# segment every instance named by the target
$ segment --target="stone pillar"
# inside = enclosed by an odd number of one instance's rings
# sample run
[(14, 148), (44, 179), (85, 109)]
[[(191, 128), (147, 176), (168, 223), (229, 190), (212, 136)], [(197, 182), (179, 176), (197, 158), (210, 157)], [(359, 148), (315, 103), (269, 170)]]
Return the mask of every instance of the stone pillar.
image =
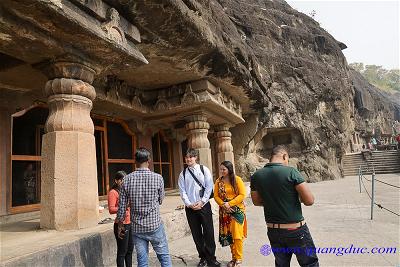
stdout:
[(182, 171), (184, 167), (183, 160), (182, 150), (181, 146), (181, 142), (176, 140), (173, 140), (172, 143), (173, 169), (173, 178), (174, 176), (173, 182), (173, 186), (174, 188), (178, 188), (178, 180), (180, 172)]
[(207, 121), (207, 117), (203, 115), (193, 115), (185, 118), (187, 122), (185, 126), (187, 137), (187, 141), (188, 148), (193, 148), (198, 149), (199, 153), (199, 163), (207, 166), (212, 173), (212, 159), (211, 154), (210, 143), (208, 139), (208, 134), (209, 124)]
[(229, 126), (227, 125), (220, 125), (215, 128), (215, 132), (217, 139), (217, 150), (218, 166), (220, 165), (222, 161), (230, 161), (234, 164), (234, 159), (233, 148), (231, 140), (232, 133), (229, 130)]
[(97, 225), (98, 221), (98, 202), (96, 156), (94, 132), (94, 126), (90, 116), (93, 101), (96, 95), (94, 88), (91, 84), (94, 78), (95, 70), (83, 64), (71, 62), (56, 62), (46, 67), (46, 74), (50, 78), (45, 87), (45, 93), (48, 98), (49, 116), (46, 122), (42, 145), (41, 192), (41, 215), (40, 222), (41, 228), (61, 230), (79, 229)]
[(8, 181), (7, 177), (10, 177), (11, 171), (10, 172), (11, 162), (11, 150), (10, 152), (11, 146), (11, 112), (9, 109), (0, 107), (0, 216), (7, 215), (7, 199), (11, 197), (11, 193), (9, 189), (11, 178)]
[(151, 157), (153, 160), (150, 161), (150, 165), (149, 167), (153, 172), (154, 170), (154, 165), (153, 161), (155, 156), (154, 154), (153, 156), (152, 145), (152, 133), (148, 131), (146, 132), (148, 133), (143, 133), (137, 134), (137, 137), (138, 147), (143, 147), (147, 149), (148, 149), (151, 154)]

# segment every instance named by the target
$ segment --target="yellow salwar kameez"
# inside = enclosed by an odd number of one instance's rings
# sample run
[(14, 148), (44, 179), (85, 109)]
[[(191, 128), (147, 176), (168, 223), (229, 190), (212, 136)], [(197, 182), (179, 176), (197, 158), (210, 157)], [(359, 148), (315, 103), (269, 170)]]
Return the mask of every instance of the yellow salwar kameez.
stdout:
[[(222, 178), (217, 179), (214, 188), (214, 198), (220, 209), (219, 215), (220, 233), (220, 241), (221, 245), (230, 245), (233, 261), (241, 261), (243, 257), (243, 241), (247, 236), (247, 223), (246, 216), (244, 215), (245, 211), (244, 199), (246, 195), (246, 191), (245, 186), (242, 180), (239, 176), (236, 176), (237, 193), (231, 184), (223, 181)], [(227, 213), (223, 208), (224, 202), (228, 202), (232, 208), (236, 207), (240, 209), (244, 216), (244, 220), (242, 224), (240, 223)], [(221, 243), (221, 238), (225, 241)]]

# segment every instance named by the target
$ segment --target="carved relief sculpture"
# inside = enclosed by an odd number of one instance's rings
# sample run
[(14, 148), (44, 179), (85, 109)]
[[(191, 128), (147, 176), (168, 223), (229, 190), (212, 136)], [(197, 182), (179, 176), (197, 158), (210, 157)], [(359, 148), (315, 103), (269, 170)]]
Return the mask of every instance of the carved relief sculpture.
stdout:
[(107, 21), (102, 24), (102, 28), (107, 34), (108, 38), (114, 41), (119, 44), (123, 45), (126, 44), (126, 40), (124, 31), (123, 30), (120, 25), (120, 17), (118, 11), (114, 8), (110, 8), (107, 12)]

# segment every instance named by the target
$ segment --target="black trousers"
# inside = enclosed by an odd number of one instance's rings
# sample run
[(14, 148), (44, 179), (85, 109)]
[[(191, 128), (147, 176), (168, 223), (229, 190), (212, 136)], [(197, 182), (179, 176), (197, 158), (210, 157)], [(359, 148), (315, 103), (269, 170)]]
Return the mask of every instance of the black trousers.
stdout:
[(131, 224), (124, 224), (125, 230), (125, 234), (123, 239), (118, 238), (118, 224), (114, 222), (114, 234), (116, 239), (117, 245), (117, 260), (116, 258), (117, 267), (124, 267), (124, 262), (126, 267), (132, 267), (132, 254), (134, 246), (132, 235), (131, 226)]
[(209, 202), (205, 204), (201, 210), (194, 210), (186, 207), (185, 209), (188, 222), (192, 235), (194, 241), (200, 258), (205, 259), (209, 262), (214, 262), (216, 259), (215, 254), (216, 246), (214, 236), (214, 231), (212, 215), (211, 206)]
[(272, 228), (268, 228), (268, 236), (275, 258), (275, 266), (280, 267), (290, 267), (290, 263), (292, 254), (296, 255), (299, 265), (303, 267), (318, 267), (319, 265), (318, 258), (315, 252), (315, 246), (308, 228), (306, 224), (294, 230), (280, 229)]

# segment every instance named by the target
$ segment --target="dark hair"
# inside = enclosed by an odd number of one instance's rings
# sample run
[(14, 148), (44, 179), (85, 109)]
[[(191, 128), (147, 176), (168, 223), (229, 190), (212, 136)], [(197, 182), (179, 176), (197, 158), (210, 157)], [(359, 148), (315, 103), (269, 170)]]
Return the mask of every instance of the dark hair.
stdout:
[[(125, 171), (119, 171), (115, 174), (114, 179), (115, 180), (122, 180), (126, 175), (127, 175)], [(119, 191), (119, 189), (117, 183), (115, 183), (115, 181), (114, 182), (111, 188), (112, 189)]]
[(193, 157), (197, 157), (199, 156), (199, 152), (198, 150), (193, 148), (189, 148), (186, 153), (186, 154), (184, 155)]
[(136, 163), (141, 164), (150, 160), (150, 151), (143, 147), (141, 147), (136, 151), (135, 155), (135, 159)]
[(283, 145), (279, 145), (275, 146), (272, 150), (271, 154), (271, 158), (280, 154), (289, 154), (289, 150), (287, 146)]
[(220, 164), (222, 165), (228, 169), (229, 179), (230, 183), (233, 187), (236, 194), (238, 191), (236, 181), (236, 177), (234, 171), (233, 165), (232, 162), (228, 161), (224, 161)]

